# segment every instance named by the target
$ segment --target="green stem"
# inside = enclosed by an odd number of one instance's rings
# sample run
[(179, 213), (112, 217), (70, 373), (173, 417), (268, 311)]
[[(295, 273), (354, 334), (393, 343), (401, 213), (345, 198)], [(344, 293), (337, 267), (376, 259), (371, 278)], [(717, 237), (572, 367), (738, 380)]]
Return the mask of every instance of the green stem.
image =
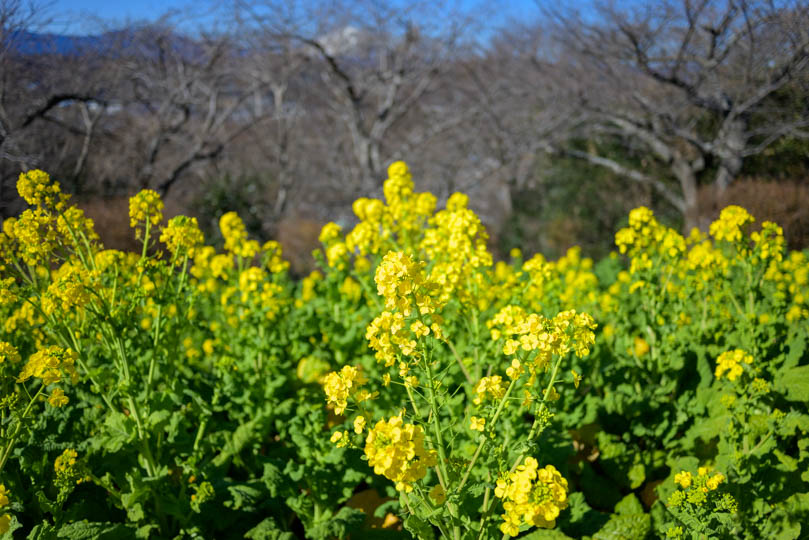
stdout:
[(474, 385), (475, 383), (463, 362), (456, 350), (450, 341), (446, 340), (445, 342), (449, 347), (453, 355), (459, 366), (467, 381), (470, 385)]
[[(543, 395), (542, 400), (537, 409), (533, 423), (527, 439), (528, 442), (532, 441), (536, 435), (542, 413), (547, 407), (547, 401), (554, 384), (562, 358), (560, 355), (554, 366), (549, 383)], [(510, 472), (513, 472), (525, 456), (526, 453), (524, 449), (510, 470)]]
[(42, 393), (45, 387), (44, 383), (43, 383), (36, 394), (29, 402), (19, 419), (14, 432), (10, 438), (10, 439), (0, 458), (0, 471), (1, 473), (7, 461), (19, 435), (22, 429), (23, 422), (33, 405)]
[[(440, 461), (441, 473), (445, 480), (446, 488), (449, 488), (451, 480), (447, 470), (447, 459), (440, 424), (440, 418), (436, 401), (435, 396), (434, 380), (430, 366), (430, 361), (427, 354), (426, 347), (423, 345), (422, 349), (423, 353), (423, 359), (429, 385), (429, 400), (433, 422), (432, 421)], [(450, 515), (454, 520), (458, 520), (458, 514), (457, 509), (454, 504), (447, 504)], [(461, 536), (460, 528), (457, 524), (453, 523), (453, 536), (456, 540), (460, 540)]]
[[(462, 489), (467, 481), (476, 462), (487, 440), (485, 437), (481, 437), (479, 444), (465, 472), (459, 485), (458, 490)], [(490, 429), (493, 429), (515, 385), (517, 379), (513, 379), (510, 383), (503, 397), (500, 401), (490, 424)]]

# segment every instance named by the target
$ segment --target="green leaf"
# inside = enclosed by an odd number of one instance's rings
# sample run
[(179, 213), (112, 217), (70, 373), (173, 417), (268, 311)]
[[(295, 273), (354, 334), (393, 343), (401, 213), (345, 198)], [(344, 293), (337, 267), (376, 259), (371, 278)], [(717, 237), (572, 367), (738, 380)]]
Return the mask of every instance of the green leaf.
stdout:
[(427, 522), (414, 515), (409, 515), (404, 521), (404, 528), (412, 534), (416, 538), (420, 540), (434, 540), (435, 536), (432, 526)]
[(651, 516), (648, 514), (636, 514), (626, 515), (614, 514), (603, 528), (593, 536), (593, 540), (641, 540), (647, 537), (651, 530)]
[(634, 494), (630, 493), (621, 500), (615, 507), (615, 513), (623, 515), (640, 514), (644, 513), (643, 507), (638, 499)]
[(285, 532), (280, 529), (275, 521), (271, 516), (263, 520), (255, 527), (249, 530), (243, 537), (253, 540), (294, 540), (294, 535), (290, 532)]
[(112, 412), (107, 414), (104, 423), (102, 435), (92, 439), (94, 445), (98, 450), (102, 450), (108, 453), (112, 453), (116, 452), (133, 441), (136, 433), (136, 425), (133, 419), (120, 412)]
[(646, 478), (646, 472), (644, 464), (640, 463), (637, 463), (631, 467), (628, 473), (628, 478), (630, 481), (630, 488), (634, 489), (642, 485)]
[(73, 540), (95, 539), (102, 540), (132, 539), (136, 538), (135, 531), (125, 525), (121, 524), (94, 522), (90, 522), (85, 520), (66, 525), (60, 528), (58, 532), (58, 538), (65, 538)]
[(165, 410), (158, 410), (153, 412), (146, 418), (146, 425), (149, 430), (156, 431), (162, 430), (165, 424), (168, 422), (172, 415), (171, 411)]
[(805, 403), (809, 400), (809, 365), (779, 370), (776, 376), (774, 385), (776, 390), (784, 394), (788, 400)]

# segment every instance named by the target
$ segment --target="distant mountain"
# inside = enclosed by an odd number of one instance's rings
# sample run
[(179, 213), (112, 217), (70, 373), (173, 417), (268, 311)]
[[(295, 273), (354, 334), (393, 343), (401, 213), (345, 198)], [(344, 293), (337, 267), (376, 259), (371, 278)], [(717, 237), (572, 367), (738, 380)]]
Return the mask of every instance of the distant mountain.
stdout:
[(92, 49), (96, 49), (112, 42), (111, 36), (107, 34), (92, 36), (76, 36), (47, 33), (38, 33), (26, 31), (17, 31), (9, 34), (8, 39), (11, 43), (11, 48), (19, 53), (32, 55), (47, 54), (78, 55)]
[(200, 50), (193, 40), (179, 33), (159, 27), (136, 26), (94, 35), (80, 36), (22, 31), (11, 32), (7, 37), (12, 50), (25, 55), (54, 54), (76, 56), (101, 51), (114, 51), (118, 53), (125, 51), (147, 56), (156, 53), (155, 43), (158, 37), (169, 38), (172, 48), (185, 56), (192, 57), (199, 54)]

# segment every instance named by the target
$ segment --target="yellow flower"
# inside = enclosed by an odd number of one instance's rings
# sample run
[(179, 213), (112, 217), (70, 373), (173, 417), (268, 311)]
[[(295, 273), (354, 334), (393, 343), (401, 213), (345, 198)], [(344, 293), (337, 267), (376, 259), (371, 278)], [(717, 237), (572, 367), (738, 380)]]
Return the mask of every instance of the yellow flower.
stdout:
[(674, 482), (679, 485), (683, 488), (687, 489), (691, 484), (692, 480), (692, 476), (690, 472), (686, 471), (682, 471), (676, 474), (674, 478)]
[(134, 196), (129, 201), (129, 205), (130, 227), (136, 228), (148, 221), (151, 227), (158, 225), (162, 220), (162, 213), (164, 205), (158, 193), (149, 189), (144, 189)]
[(318, 239), (321, 244), (327, 245), (339, 238), (342, 229), (339, 225), (333, 222), (329, 222), (322, 228)]
[(506, 374), (509, 378), (513, 380), (517, 379), (521, 376), (524, 371), (524, 369), (521, 364), (521, 363), (518, 359), (514, 358), (511, 363), (510, 367), (506, 368)]
[(366, 419), (361, 415), (356, 418), (355, 419), (353, 423), (355, 433), (360, 434), (364, 430), (366, 423)]
[(649, 352), (650, 348), (649, 344), (641, 337), (636, 336), (634, 339), (634, 354), (639, 357), (641, 357), (645, 355)]
[(219, 224), (222, 235), (225, 241), (225, 249), (232, 254), (242, 258), (251, 259), (258, 253), (259, 249), (258, 241), (248, 240), (247, 230), (243, 222), (236, 212), (228, 212), (221, 216)]
[(571, 373), (573, 377), (574, 387), (578, 388), (582, 379), (581, 375), (578, 374), (575, 370), (571, 370)]
[(55, 408), (59, 408), (65, 405), (69, 402), (69, 398), (65, 395), (62, 389), (56, 387), (52, 392), (48, 399), (48, 403)]
[(396, 490), (409, 492), (413, 489), (412, 484), (425, 476), (428, 468), (434, 466), (437, 461), (434, 451), (429, 451), (424, 448), (424, 433), (422, 427), (411, 424), (404, 424), (401, 416), (396, 416), (387, 421), (382, 419), (371, 429), (366, 439), (365, 452), (369, 466), (373, 467), (376, 474), (382, 475), (396, 483)]
[(7, 360), (13, 363), (19, 362), (21, 358), (16, 348), (9, 343), (0, 340), (0, 364), (4, 363)]
[(9, 503), (9, 497), (8, 497), (10, 493), (4, 485), (5, 484), (0, 484), (0, 508), (6, 507)]
[(62, 210), (69, 196), (61, 193), (59, 182), (51, 182), (50, 176), (45, 171), (38, 170), (30, 170), (19, 175), (17, 183), (17, 190), (20, 196), (30, 205), (37, 205), (45, 207), (51, 207), (57, 210)]
[(54, 463), (54, 469), (57, 475), (66, 473), (75, 466), (77, 458), (77, 452), (72, 449), (67, 449), (58, 457), (57, 457)]
[(734, 349), (736, 350), (723, 352), (717, 359), (717, 365), (715, 371), (715, 375), (717, 379), (721, 378), (723, 374), (727, 373), (726, 377), (731, 381), (735, 381), (743, 372), (742, 364), (752, 365), (753, 361), (753, 357), (744, 351), (739, 349)]
[(5, 514), (0, 517), (0, 534), (5, 534), (10, 529), (10, 525), (11, 517), (9, 514)]
[(335, 443), (338, 448), (343, 448), (347, 446), (349, 442), (349, 435), (347, 431), (337, 431), (330, 437), (330, 442)]
[(204, 244), (204, 237), (198, 226), (197, 219), (193, 217), (181, 216), (177, 216), (169, 220), (167, 227), (164, 227), (160, 237), (160, 241), (165, 243), (170, 253), (176, 253), (180, 256), (186, 255), (193, 257), (196, 249)]
[(483, 377), (478, 383), (475, 388), (476, 396), (473, 401), (478, 405), (487, 399), (498, 400), (504, 396), (507, 388), (501, 376), (495, 375), (496, 376)]
[(479, 432), (483, 432), (485, 428), (485, 418), (479, 418), (473, 415), (470, 419), (470, 428)]
[(742, 207), (732, 205), (723, 209), (720, 214), (719, 219), (715, 221), (710, 225), (709, 232), (718, 241), (724, 240), (730, 242), (737, 242), (741, 240), (743, 235), (743, 230), (746, 224), (754, 222), (754, 218)]
[(78, 374), (75, 369), (75, 363), (78, 358), (78, 354), (70, 349), (64, 349), (57, 346), (52, 346), (39, 350), (31, 356), (18, 377), (18, 382), (23, 382), (32, 377), (40, 378), (45, 386), (53, 383), (60, 382), (66, 374), (74, 384), (78, 379)]
[(336, 414), (342, 414), (345, 410), (347, 406), (347, 401), (350, 396), (357, 393), (360, 388), (366, 381), (362, 373), (361, 367), (343, 366), (339, 372), (331, 372), (324, 378), (323, 387), (327, 397), (327, 404), (333, 405)]
[(503, 533), (514, 536), (518, 534), (521, 524), (531, 525), (543, 528), (551, 528), (555, 526), (555, 520), (568, 505), (567, 492), (568, 483), (552, 464), (539, 470), (537, 460), (528, 456), (516, 469), (496, 481), (495, 496), (504, 500), (503, 507), (505, 511), (500, 528)]

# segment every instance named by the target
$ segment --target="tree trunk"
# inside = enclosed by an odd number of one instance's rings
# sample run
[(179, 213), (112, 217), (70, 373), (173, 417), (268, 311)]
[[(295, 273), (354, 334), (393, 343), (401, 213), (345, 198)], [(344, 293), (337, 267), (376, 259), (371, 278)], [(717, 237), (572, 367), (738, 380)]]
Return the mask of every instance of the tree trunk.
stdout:
[(682, 212), (684, 220), (683, 227), (683, 231), (684, 235), (688, 235), (692, 229), (699, 226), (698, 184), (695, 169), (685, 160), (677, 160), (672, 165), (672, 169), (680, 184), (683, 197), (683, 207)]
[(724, 126), (720, 135), (721, 143), (719, 155), (720, 159), (715, 181), (717, 193), (720, 198), (724, 193), (729, 185), (734, 181), (741, 170), (743, 160), (742, 155), (746, 145), (745, 135), (746, 123), (744, 119), (738, 117), (730, 121)]

